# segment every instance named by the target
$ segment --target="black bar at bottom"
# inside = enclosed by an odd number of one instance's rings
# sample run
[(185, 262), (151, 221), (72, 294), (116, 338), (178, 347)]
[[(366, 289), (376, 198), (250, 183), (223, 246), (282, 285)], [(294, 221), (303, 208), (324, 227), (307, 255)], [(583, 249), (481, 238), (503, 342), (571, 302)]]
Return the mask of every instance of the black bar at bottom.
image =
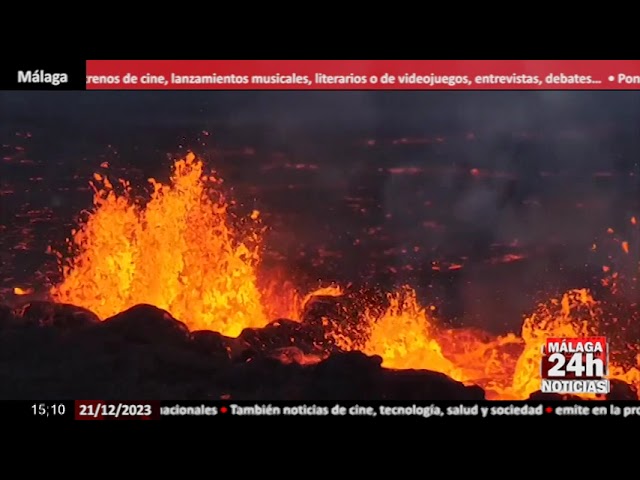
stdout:
[(74, 419), (74, 401), (0, 401), (0, 419), (31, 420), (41, 420), (49, 422), (64, 421), (69, 421)]
[(65, 60), (16, 59), (7, 61), (0, 70), (0, 90), (86, 90), (86, 63), (85, 59)]

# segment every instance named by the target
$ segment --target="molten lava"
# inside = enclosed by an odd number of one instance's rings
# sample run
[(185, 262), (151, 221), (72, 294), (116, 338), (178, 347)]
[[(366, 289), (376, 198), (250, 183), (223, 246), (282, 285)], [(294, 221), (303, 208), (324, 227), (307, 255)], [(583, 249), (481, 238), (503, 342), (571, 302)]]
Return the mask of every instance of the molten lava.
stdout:
[[(73, 235), (71, 242), (76, 254), (63, 268), (63, 282), (51, 291), (53, 299), (86, 307), (104, 319), (139, 303), (151, 304), (168, 311), (195, 329), (210, 329), (235, 337), (246, 327), (261, 327), (269, 323), (257, 285), (256, 272), (260, 229), (255, 223), (242, 234), (231, 226), (227, 212), (228, 206), (219, 190), (220, 179), (204, 175), (202, 162), (190, 153), (186, 158), (175, 162), (170, 184), (164, 185), (150, 178), (153, 189), (150, 200), (143, 206), (136, 204), (128, 182), (119, 182), (123, 193), (118, 193), (109, 179), (100, 175), (94, 175), (94, 210), (87, 220)], [(248, 221), (258, 220), (254, 213)]]
[[(94, 176), (94, 209), (70, 240), (71, 260), (61, 259), (63, 282), (51, 290), (51, 296), (57, 301), (86, 307), (105, 319), (139, 303), (151, 304), (166, 310), (194, 330), (208, 329), (236, 337), (244, 328), (265, 326), (272, 318), (283, 317), (298, 319), (305, 303), (312, 295), (339, 296), (344, 293), (335, 285), (302, 297), (291, 288), (278, 287), (260, 288), (258, 278), (262, 227), (258, 224), (259, 212), (255, 211), (246, 219), (233, 219), (220, 190), (220, 179), (205, 174), (203, 163), (191, 154), (175, 163), (170, 183), (166, 185), (151, 179), (152, 193), (145, 205), (137, 202), (129, 184), (121, 180), (115, 187), (105, 176)], [(413, 289), (405, 287), (389, 296), (381, 315), (377, 304), (364, 309), (365, 339), (341, 335), (336, 341), (344, 349), (357, 349), (382, 356), (385, 367), (403, 369), (428, 369), (442, 372), (457, 380), (483, 386), (489, 398), (522, 399), (540, 388), (539, 367), (541, 347), (546, 337), (581, 336), (599, 333), (602, 307), (586, 290), (575, 290), (542, 305), (524, 323), (519, 336), (513, 334), (497, 337), (472, 329), (447, 330), (439, 327), (434, 315), (434, 308), (421, 306)], [(613, 364), (610, 375), (640, 387), (640, 369), (634, 365)], [(622, 248), (628, 253), (626, 241)]]
[(416, 292), (407, 286), (399, 291), (388, 296), (389, 305), (379, 319), (367, 310), (365, 317), (369, 325), (369, 333), (362, 352), (372, 355), (380, 355), (384, 360), (385, 367), (401, 369), (425, 368), (446, 373), (451, 377), (457, 380), (466, 380), (460, 369), (444, 356), (441, 345), (436, 338), (436, 333), (433, 319), (428, 313), (418, 302)]

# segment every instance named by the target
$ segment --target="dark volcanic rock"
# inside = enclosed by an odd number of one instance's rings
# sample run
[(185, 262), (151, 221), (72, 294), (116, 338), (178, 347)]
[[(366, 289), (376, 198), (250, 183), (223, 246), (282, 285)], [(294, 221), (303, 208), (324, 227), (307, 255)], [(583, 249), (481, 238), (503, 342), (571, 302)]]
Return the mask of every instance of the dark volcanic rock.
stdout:
[(269, 323), (266, 327), (259, 329), (247, 329), (243, 330), (238, 338), (246, 343), (252, 351), (257, 352), (267, 353), (277, 349), (289, 347), (296, 347), (305, 353), (317, 352), (324, 349), (324, 331), (315, 327), (291, 320), (284, 319), (280, 319)]
[(22, 364), (36, 367), (40, 364), (46, 365), (52, 355), (62, 350), (61, 333), (55, 329), (43, 328), (13, 328), (5, 330), (0, 333), (0, 369), (4, 366), (10, 371), (16, 374), (19, 370), (18, 366)]
[(377, 399), (400, 400), (478, 400), (484, 398), (484, 391), (478, 387), (467, 387), (441, 374), (428, 371), (392, 371), (381, 367), (382, 358), (375, 356), (371, 357), (359, 352), (335, 353), (318, 364), (305, 366), (297, 362), (285, 363), (271, 358), (259, 357), (242, 364), (237, 364), (217, 378), (217, 387), (232, 398), (238, 400), (256, 400), (273, 399), (314, 401), (312, 400), (366, 400)]
[(230, 360), (232, 355), (233, 346), (236, 340), (228, 337), (216, 332), (204, 330), (202, 331), (196, 331), (191, 333), (191, 341), (193, 350), (218, 359), (223, 359)]
[(102, 329), (116, 335), (129, 342), (152, 344), (181, 344), (190, 340), (189, 331), (185, 324), (175, 319), (166, 311), (150, 305), (140, 304), (105, 320), (101, 325)]
[(6, 328), (14, 324), (15, 320), (13, 313), (11, 308), (5, 305), (0, 305), (0, 329)]
[(558, 401), (562, 400), (571, 401), (579, 401), (583, 400), (580, 397), (572, 395), (564, 394), (548, 393), (544, 393), (540, 391), (536, 391), (529, 396), (528, 400), (535, 401)]
[(383, 361), (381, 357), (377, 355), (369, 356), (361, 352), (343, 352), (335, 354), (328, 358), (317, 367), (317, 371), (323, 374), (334, 375), (344, 375), (346, 369), (356, 369), (360, 371), (376, 371), (380, 369)]
[(234, 363), (231, 368), (221, 373), (216, 379), (217, 397), (224, 395), (237, 400), (254, 400), (258, 401), (266, 399), (281, 400), (287, 399), (294, 400), (303, 399), (308, 375), (313, 373), (306, 368), (296, 364), (285, 365), (276, 359), (260, 356), (243, 363)]
[(410, 370), (400, 371), (381, 368), (382, 359), (378, 356), (367, 356), (359, 351), (340, 354), (335, 354), (316, 366), (316, 381), (310, 398), (361, 400), (371, 399), (404, 400), (479, 400), (486, 398), (484, 392), (480, 387), (468, 387), (440, 373), (423, 370)]
[(302, 323), (306, 325), (313, 326), (324, 331), (328, 329), (348, 329), (357, 328), (361, 323), (362, 305), (358, 305), (353, 299), (347, 296), (337, 296), (320, 295), (311, 297), (304, 306), (301, 316)]
[[(36, 398), (41, 399), (80, 398), (129, 399), (144, 398), (181, 400), (186, 399), (229, 398), (239, 400), (412, 400), (419, 401), (442, 400), (481, 400), (485, 393), (478, 387), (468, 387), (440, 373), (421, 370), (391, 370), (382, 367), (382, 358), (357, 352), (326, 352), (316, 326), (287, 320), (279, 320), (262, 329), (246, 329), (238, 339), (207, 331), (189, 332), (186, 326), (164, 311), (149, 305), (138, 305), (101, 323), (92, 313), (72, 306), (33, 301), (18, 310), (0, 309), (1, 320), (27, 327), (0, 329), (0, 399)], [(627, 384), (613, 381), (611, 399), (635, 398)], [(532, 394), (531, 399), (558, 399), (562, 396)]]
[(326, 400), (344, 400), (348, 399), (355, 400), (375, 398), (372, 394), (377, 388), (382, 375), (382, 358), (378, 356), (368, 356), (360, 352), (348, 352), (344, 353), (336, 353), (314, 367), (314, 373), (312, 383), (307, 394), (309, 398), (314, 398)]
[(631, 400), (635, 401), (638, 400), (638, 395), (634, 387), (622, 381), (615, 379), (610, 381), (611, 392), (606, 396), (606, 400), (617, 400), (615, 401)]
[(286, 347), (269, 352), (268, 357), (279, 360), (281, 363), (285, 364), (314, 365), (322, 361), (326, 355), (314, 354), (315, 353), (307, 354), (305, 353), (297, 347)]
[(67, 330), (80, 328), (100, 323), (99, 318), (92, 312), (84, 308), (68, 304), (63, 304), (44, 301), (34, 301), (13, 309), (13, 315), (18, 323), (24, 326), (52, 327)]
[[(354, 341), (354, 346), (361, 346), (366, 337), (367, 330), (363, 327), (368, 325), (361, 316), (366, 306), (360, 305), (348, 296), (332, 296), (321, 295), (312, 297), (305, 305), (301, 317), (302, 324), (322, 333), (323, 337), (323, 350), (333, 352), (340, 350), (335, 341), (335, 337), (348, 337)], [(363, 298), (374, 298), (375, 292), (368, 294)]]
[(328, 319), (335, 321), (339, 321), (346, 317), (346, 311), (349, 310), (349, 305), (345, 303), (344, 297), (340, 297), (320, 295), (311, 298), (305, 305), (301, 317), (303, 323), (311, 325), (323, 326), (323, 322)]
[(389, 400), (473, 400), (485, 400), (485, 391), (477, 386), (466, 386), (462, 383), (454, 380), (442, 373), (423, 370), (412, 370), (396, 371), (388, 370), (384, 374), (374, 398)]

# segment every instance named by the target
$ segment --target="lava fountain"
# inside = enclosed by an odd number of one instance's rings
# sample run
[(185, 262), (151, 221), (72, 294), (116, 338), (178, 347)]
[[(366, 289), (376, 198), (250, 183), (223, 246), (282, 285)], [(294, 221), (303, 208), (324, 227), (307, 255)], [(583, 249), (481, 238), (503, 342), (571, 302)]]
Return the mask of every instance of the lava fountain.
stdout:
[[(258, 279), (262, 233), (258, 211), (243, 219), (233, 218), (220, 187), (221, 179), (205, 173), (203, 162), (190, 154), (174, 163), (171, 180), (167, 185), (150, 178), (151, 196), (146, 203), (138, 203), (129, 183), (120, 180), (114, 185), (107, 177), (96, 174), (93, 179), (94, 209), (69, 240), (70, 255), (59, 255), (63, 281), (49, 292), (54, 300), (87, 308), (103, 319), (142, 303), (151, 304), (168, 311), (194, 330), (210, 329), (235, 338), (244, 328), (265, 326), (270, 320), (282, 316), (298, 320), (304, 304), (312, 294), (301, 295), (281, 284), (260, 288)], [(363, 307), (362, 328), (351, 337), (343, 332), (335, 342), (344, 349), (356, 349), (381, 356), (385, 367), (400, 369), (428, 369), (442, 372), (459, 381), (483, 386), (489, 398), (524, 399), (539, 388), (539, 355), (546, 336), (579, 336), (597, 333), (601, 320), (601, 305), (585, 290), (575, 290), (541, 305), (524, 323), (521, 333), (497, 337), (472, 329), (447, 330), (440, 327), (433, 308), (421, 306), (413, 289), (404, 287), (388, 296), (387, 306), (374, 305), (365, 298), (358, 301)], [(636, 365), (613, 364), (611, 376), (640, 387), (640, 371)], [(342, 295), (341, 289), (335, 286), (314, 293), (332, 296)]]
[(107, 177), (95, 174), (92, 184), (94, 191), (94, 210), (69, 240), (73, 255), (69, 261), (60, 256), (63, 282), (51, 290), (52, 299), (85, 307), (106, 318), (140, 303), (151, 304), (168, 311), (194, 329), (211, 329), (230, 336), (237, 336), (243, 328), (264, 326), (269, 322), (257, 283), (257, 273), (261, 230), (256, 212), (246, 220), (242, 233), (229, 222), (228, 205), (220, 189), (220, 179), (204, 174), (204, 165), (191, 153), (185, 158), (175, 161), (169, 185), (165, 185), (153, 179), (148, 180), (153, 188), (150, 199), (144, 206), (136, 202), (129, 183), (120, 180), (115, 187)]

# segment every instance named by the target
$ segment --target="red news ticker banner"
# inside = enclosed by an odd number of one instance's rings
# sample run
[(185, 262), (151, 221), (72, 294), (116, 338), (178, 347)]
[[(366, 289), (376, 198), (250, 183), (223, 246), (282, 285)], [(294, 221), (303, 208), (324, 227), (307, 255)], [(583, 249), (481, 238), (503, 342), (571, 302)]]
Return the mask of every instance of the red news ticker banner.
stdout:
[(87, 90), (94, 90), (635, 90), (640, 89), (640, 60), (435, 60), (168, 60), (88, 60), (87, 65)]

